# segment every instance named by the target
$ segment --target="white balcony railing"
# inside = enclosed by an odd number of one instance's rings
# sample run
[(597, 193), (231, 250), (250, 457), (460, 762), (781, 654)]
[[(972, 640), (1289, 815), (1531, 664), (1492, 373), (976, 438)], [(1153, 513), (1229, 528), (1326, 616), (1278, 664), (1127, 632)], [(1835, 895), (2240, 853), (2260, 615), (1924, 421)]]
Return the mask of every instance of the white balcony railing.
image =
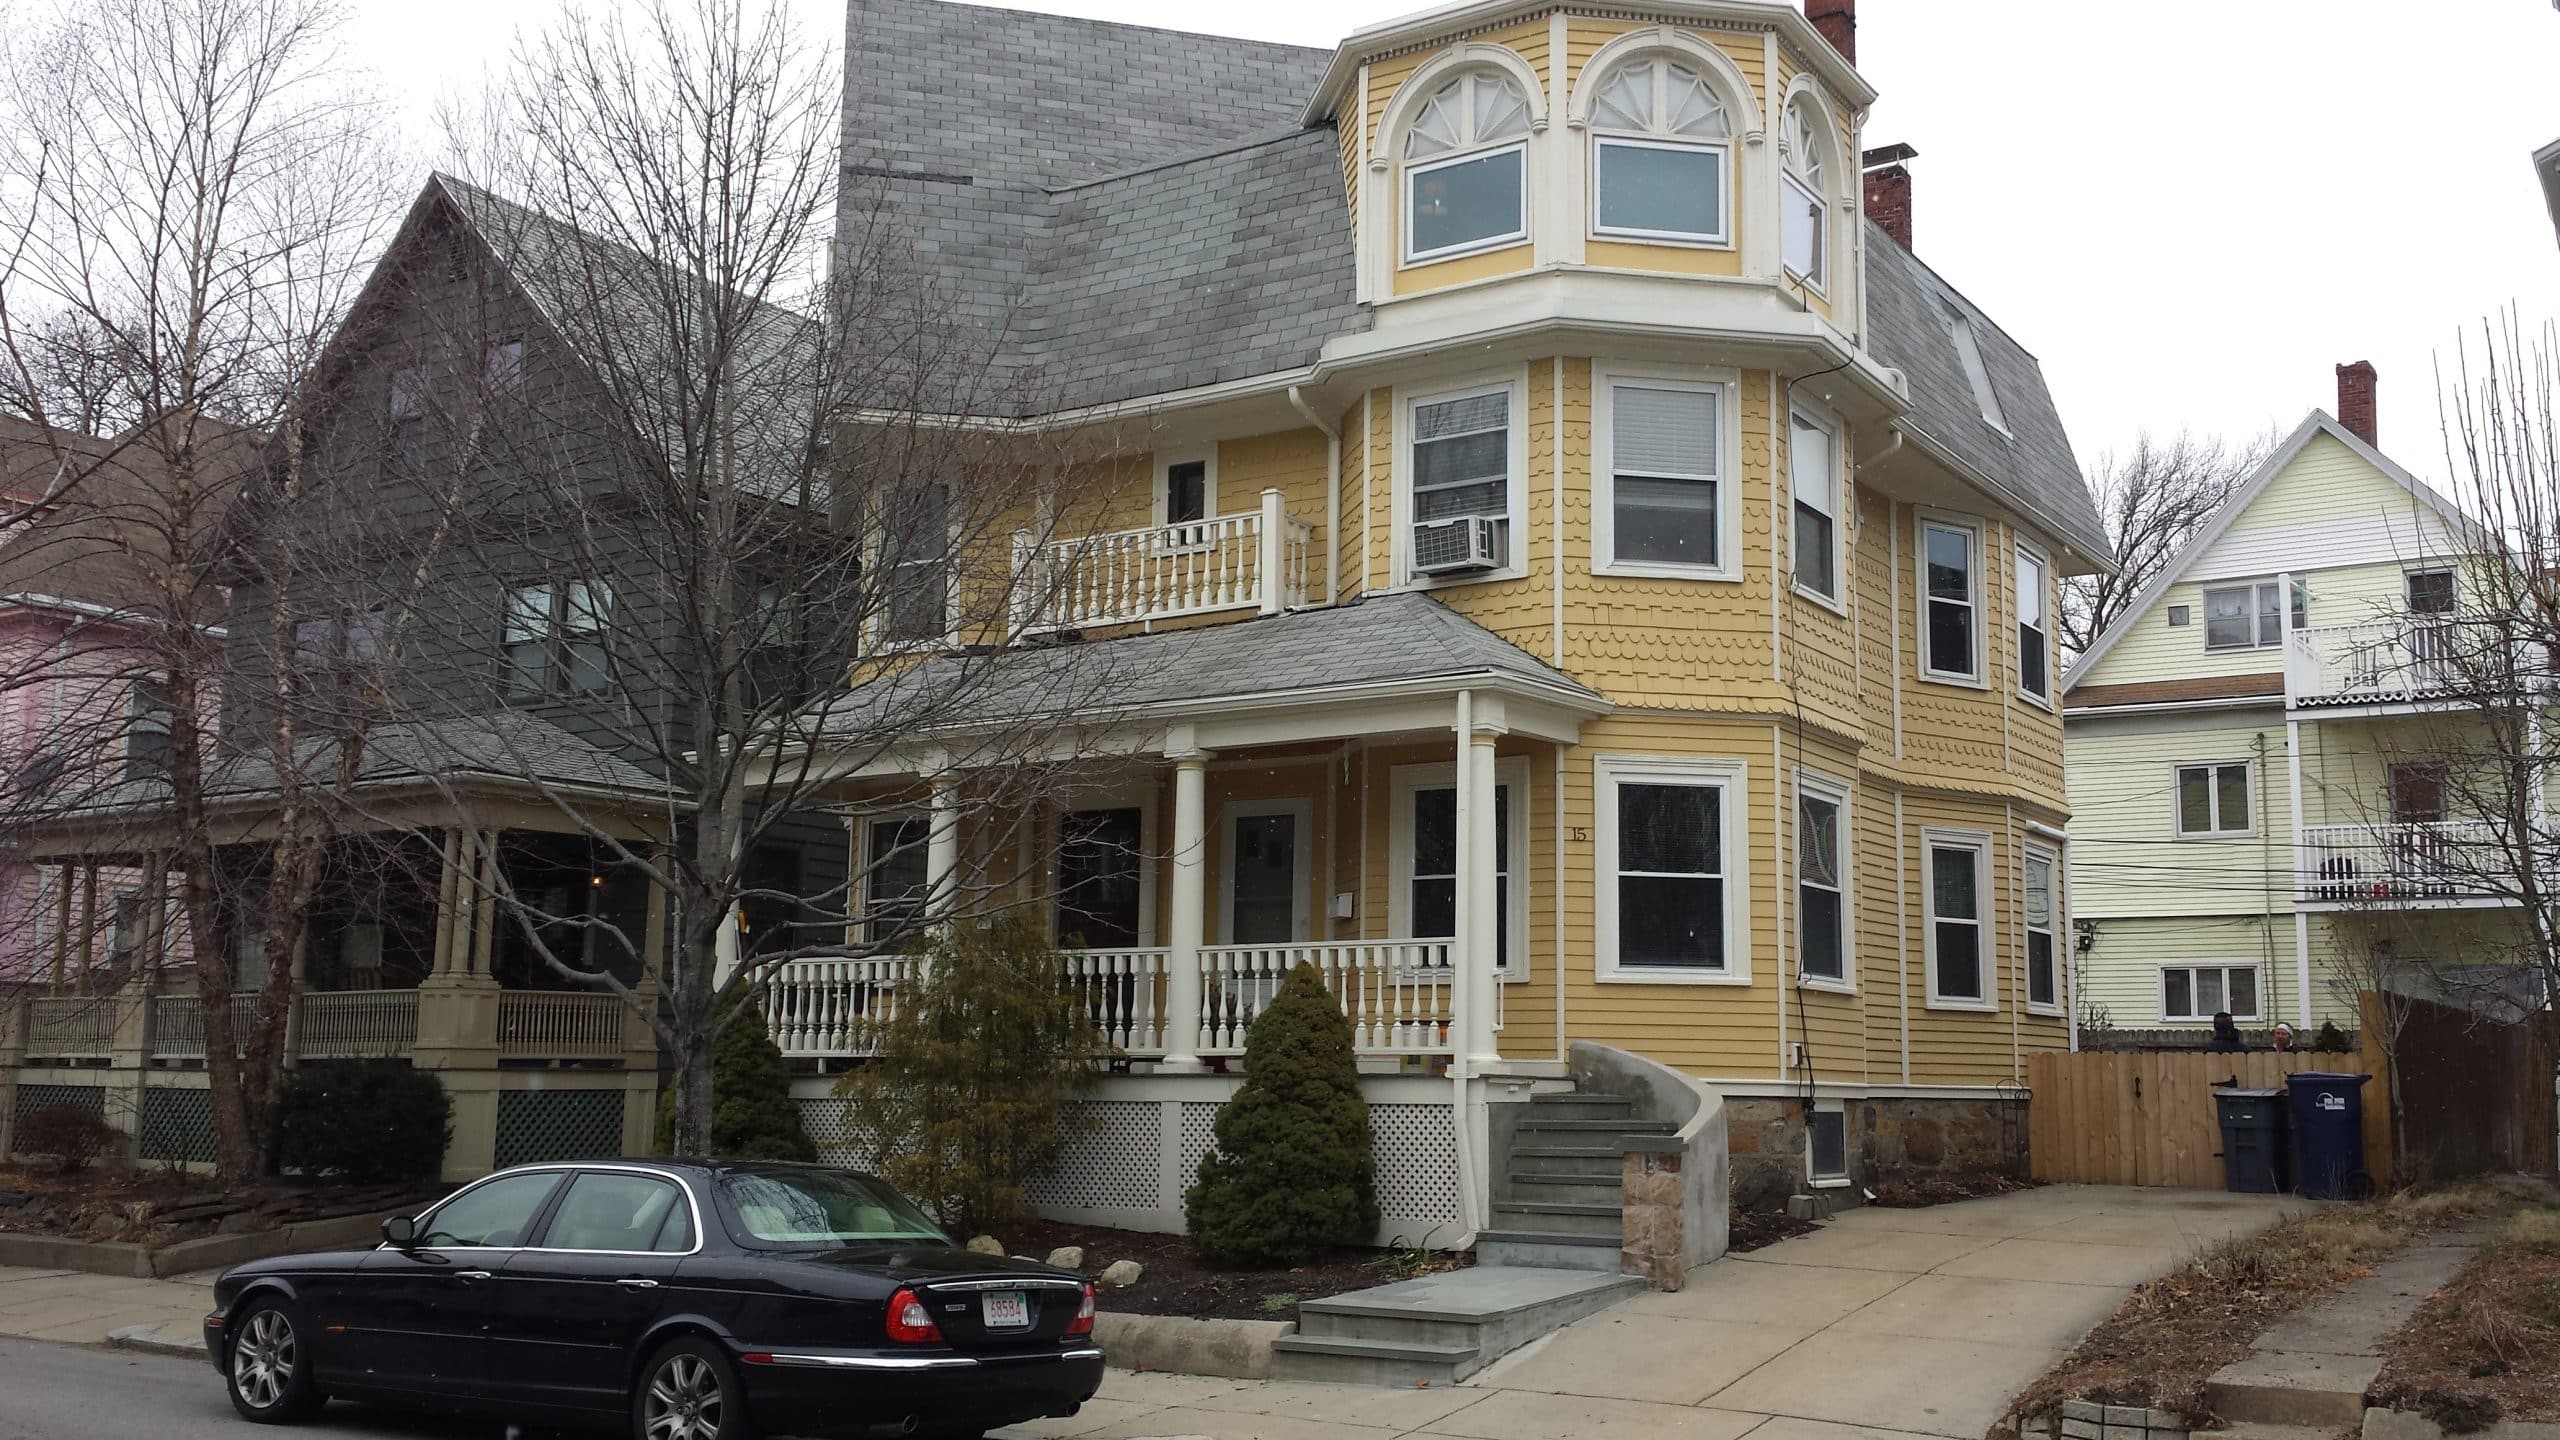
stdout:
[(2304, 827), (2300, 843), (2300, 899), (2306, 903), (2345, 906), (2490, 898), (2482, 877), (2497, 874), (2502, 851), (2495, 828), (2478, 822), (2440, 822)]
[(44, 997), (27, 1001), (26, 1055), (50, 1059), (82, 1059), (107, 1056), (113, 1051), (118, 1013), (123, 1002), (116, 996), (90, 997)]
[[(193, 994), (154, 996), (151, 1026), (151, 1054), (155, 1060), (201, 1059), (206, 1055), (205, 1028), (201, 1001)], [(232, 1026), (235, 1054), (253, 1023), (258, 1001), (255, 995), (234, 995), (231, 1001)]]
[(1313, 528), (1287, 516), (1278, 490), (1265, 490), (1260, 509), (1184, 523), (1046, 541), (1017, 540), (1015, 559), (1025, 626), (1053, 630), (1142, 622), (1248, 608), (1269, 614), (1306, 605), (1313, 550)]
[[(1448, 1054), (1454, 1001), (1450, 940), (1395, 940), (1203, 947), (1197, 958), (1202, 974), (1199, 1052), (1204, 1055), (1241, 1055), (1247, 1032), (1291, 966), (1312, 965), (1345, 1011), (1357, 1050), (1371, 1055)], [(795, 960), (778, 968), (766, 985), (767, 1027), (786, 1056), (850, 1057), (877, 1053), (876, 1025), (894, 1014), (900, 987), (914, 976), (919, 962), (909, 957)], [(1169, 949), (1154, 947), (1061, 952), (1069, 983), (1084, 994), (1105, 1037), (1130, 1057), (1149, 1058), (1165, 1053), (1170, 1026), (1166, 1002)]]
[(2452, 615), (2405, 615), (2347, 625), (2306, 628), (2288, 633), (2285, 660), (2287, 694), (2295, 707), (2420, 703), (2513, 688), (2538, 674), (2521, 647), (2512, 664), (2502, 663), (2498, 647), (2512, 643), (2495, 623)]
[(622, 1058), (625, 1003), (614, 993), (508, 991), (499, 997), (497, 1047), (501, 1058), (557, 1060), (608, 1060)]
[(381, 1059), (405, 1056), (416, 1044), (417, 992), (413, 989), (385, 990), (306, 993), (298, 998), (297, 1054), (303, 1059)]

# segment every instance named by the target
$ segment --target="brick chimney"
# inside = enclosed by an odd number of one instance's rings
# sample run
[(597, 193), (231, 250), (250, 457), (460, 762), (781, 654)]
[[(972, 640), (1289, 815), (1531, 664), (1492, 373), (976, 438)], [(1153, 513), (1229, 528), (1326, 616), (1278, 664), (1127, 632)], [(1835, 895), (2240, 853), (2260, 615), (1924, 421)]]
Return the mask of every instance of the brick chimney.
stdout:
[(1917, 149), (1907, 144), (1895, 144), (1865, 151), (1862, 155), (1864, 213), (1906, 250), (1912, 249), (1912, 178), (1906, 162), (1916, 157)]
[(2335, 366), (2337, 389), (2337, 417), (2341, 425), (2369, 445), (2378, 447), (2376, 396), (2377, 374), (2371, 362), (2360, 360)]
[(1805, 13), (1815, 28), (1845, 60), (1854, 66), (1856, 62), (1855, 27), (1855, 0), (1805, 0)]

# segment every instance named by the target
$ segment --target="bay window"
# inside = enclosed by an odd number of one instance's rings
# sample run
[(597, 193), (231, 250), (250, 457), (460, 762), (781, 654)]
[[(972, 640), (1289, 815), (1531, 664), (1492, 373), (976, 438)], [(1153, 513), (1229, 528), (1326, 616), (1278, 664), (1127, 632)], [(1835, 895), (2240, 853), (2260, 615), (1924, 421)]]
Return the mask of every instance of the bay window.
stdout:
[(1782, 258), (1787, 271), (1818, 292), (1826, 284), (1826, 232), (1827, 208), (1823, 148), (1816, 127), (1821, 124), (1811, 100), (1801, 94), (1787, 105), (1781, 179)]
[(1976, 613), (1978, 609), (1977, 534), (1969, 526), (1925, 521), (1921, 527), (1923, 673), (1930, 678), (1977, 681), (1981, 674)]
[(1846, 791), (1799, 776), (1796, 845), (1798, 876), (1797, 934), (1800, 975), (1808, 982), (1843, 984), (1849, 979), (1846, 890)]
[(1526, 238), (1526, 172), (1530, 109), (1527, 98), (1510, 75), (1475, 69), (1450, 80), (1424, 102), (1407, 132), (1404, 145), (1404, 261), (1412, 264), (1516, 244)]
[(1747, 981), (1749, 953), (1743, 912), (1748, 891), (1744, 870), (1744, 768), (1738, 761), (1602, 759), (1597, 762), (1595, 907), (1599, 975), (1606, 980)]
[[(1493, 569), (1507, 563), (1511, 526), (1511, 500), (1516, 444), (1515, 387), (1506, 385), (1416, 400), (1410, 407), (1410, 500), (1414, 567), (1423, 573), (1440, 574)], [(1490, 552), (1473, 556), (1464, 523), (1471, 520), (1490, 521)]]
[(2029, 847), (2024, 860), (2024, 904), (2027, 941), (2026, 966), (2026, 997), (2029, 1008), (2059, 1013), (2060, 1005), (2055, 884), (2057, 865), (2054, 853)]
[(2047, 616), (2049, 587), (2046, 562), (2036, 553), (2022, 548), (2017, 551), (2016, 567), (2017, 581), (2016, 605), (2019, 651), (2019, 686), (2024, 693), (2039, 700), (2050, 700), (2050, 657), (2049, 622)]
[(1789, 455), (1790, 485), (1794, 503), (1794, 584), (1829, 601), (1839, 599), (1839, 509), (1838, 447), (1833, 430), (1801, 412), (1792, 414)]
[(1591, 110), (1595, 207), (1593, 230), (1597, 235), (1720, 245), (1731, 241), (1730, 123), (1722, 100), (1700, 71), (1663, 56), (1635, 58), (1617, 67), (1600, 83)]
[(1735, 578), (1737, 571), (1725, 541), (1732, 508), (1723, 465), (1724, 387), (1720, 384), (1643, 378), (1607, 380), (1603, 392), (1606, 414), (1599, 543), (1602, 568), (1637, 573)]
[(889, 500), (882, 543), (886, 593), (881, 598), (882, 638), (889, 643), (927, 642), (944, 638), (950, 626), (952, 536), (949, 519), (949, 494), (940, 484), (921, 483), (907, 486)]

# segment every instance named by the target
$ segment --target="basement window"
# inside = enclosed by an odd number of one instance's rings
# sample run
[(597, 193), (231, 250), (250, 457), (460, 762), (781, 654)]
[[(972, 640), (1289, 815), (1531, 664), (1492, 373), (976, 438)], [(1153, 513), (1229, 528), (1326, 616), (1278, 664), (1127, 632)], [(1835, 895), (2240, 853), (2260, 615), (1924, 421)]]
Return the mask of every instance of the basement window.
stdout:
[(1808, 1166), (1810, 1177), (1816, 1184), (1832, 1183), (1845, 1184), (1849, 1178), (1846, 1155), (1846, 1118), (1844, 1109), (1836, 1106), (1828, 1109), (1817, 1108), (1807, 1118)]

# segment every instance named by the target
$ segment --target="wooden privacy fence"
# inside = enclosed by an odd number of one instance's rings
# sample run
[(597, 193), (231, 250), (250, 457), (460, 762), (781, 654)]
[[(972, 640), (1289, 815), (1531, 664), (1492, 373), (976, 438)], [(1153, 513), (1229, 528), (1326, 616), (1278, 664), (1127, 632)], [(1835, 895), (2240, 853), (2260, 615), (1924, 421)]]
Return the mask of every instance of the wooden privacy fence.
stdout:
[(2283, 1088), (2285, 1075), (2307, 1070), (2376, 1074), (2364, 1088), (2367, 1167), (2379, 1184), (2387, 1182), (2389, 1103), (2379, 1067), (2360, 1054), (2261, 1051), (2250, 1053), (2042, 1053), (2029, 1056), (2030, 1103), (2029, 1136), (2032, 1173), (2039, 1181), (2223, 1189), (2226, 1183), (2215, 1088), (2228, 1080), (2244, 1088)]

